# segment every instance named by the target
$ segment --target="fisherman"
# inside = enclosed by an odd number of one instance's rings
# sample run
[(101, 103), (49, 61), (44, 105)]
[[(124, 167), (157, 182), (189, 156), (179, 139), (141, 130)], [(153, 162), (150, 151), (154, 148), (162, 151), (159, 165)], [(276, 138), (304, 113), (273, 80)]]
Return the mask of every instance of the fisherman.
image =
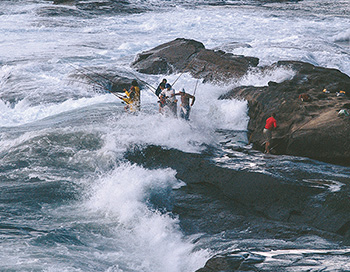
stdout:
[(165, 88), (160, 94), (165, 96), (165, 103), (167, 107), (173, 115), (174, 116), (176, 117), (177, 115), (177, 101), (175, 97), (175, 91), (169, 83), (168, 82), (165, 86), (166, 90)]
[(263, 134), (265, 138), (265, 153), (270, 153), (270, 149), (269, 147), (271, 142), (272, 136), (272, 130), (276, 129), (277, 127), (277, 123), (275, 117), (275, 113), (272, 113), (270, 117), (266, 120), (266, 122), (265, 126), (263, 130)]
[[(155, 94), (159, 97), (160, 94), (165, 87), (166, 83), (167, 83), (167, 79), (164, 78), (159, 84), (155, 92)], [(160, 88), (163, 87), (162, 89)]]
[(161, 83), (158, 87), (160, 90), (159, 94), (157, 95), (159, 99), (158, 104), (159, 102), (159, 113), (163, 113), (164, 108), (166, 105), (166, 97), (164, 93), (162, 93), (165, 89), (165, 84), (163, 83)]
[(131, 84), (132, 85), (129, 90), (124, 89), (125, 95), (123, 99), (126, 103), (125, 110), (132, 112), (135, 112), (140, 110), (140, 89), (137, 81), (135, 80), (133, 80)]
[[(178, 93), (174, 94), (176, 95), (174, 96), (179, 95), (181, 96), (180, 113), (180, 117), (188, 121), (189, 119), (190, 110), (193, 105), (195, 101), (195, 96), (189, 94), (185, 92), (184, 88), (182, 88), (182, 90)], [(189, 99), (192, 99), (191, 104), (190, 103)]]

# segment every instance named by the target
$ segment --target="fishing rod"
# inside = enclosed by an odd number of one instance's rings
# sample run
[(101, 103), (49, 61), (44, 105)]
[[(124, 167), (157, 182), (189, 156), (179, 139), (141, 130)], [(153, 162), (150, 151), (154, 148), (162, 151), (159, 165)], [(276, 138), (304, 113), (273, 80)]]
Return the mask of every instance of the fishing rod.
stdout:
[(200, 79), (197, 79), (194, 92), (193, 95), (194, 97), (195, 95), (197, 88), (199, 80)]
[[(113, 83), (113, 81), (109, 78), (94, 71), (90, 69), (77, 64), (74, 64), (77, 66), (81, 69), (83, 69), (92, 73), (108, 81)], [(73, 67), (77, 70), (78, 70), (73, 64), (69, 63), (68, 64)]]
[(114, 95), (118, 98), (124, 101), (124, 97), (116, 93), (114, 93), (101, 83), (90, 76), (80, 71), (75, 67), (71, 64), (69, 63), (67, 63), (71, 66), (75, 68), (78, 72), (82, 74), (93, 82), (99, 86), (104, 90), (105, 90), (110, 93)]
[(173, 83), (172, 86), (174, 86), (174, 85), (178, 80), (184, 73), (187, 68), (189, 68), (189, 67), (195, 59), (194, 57), (189, 63), (182, 71), (181, 73)]
[[(92, 70), (85, 67), (83, 67), (79, 65), (77, 66), (82, 67), (80, 68), (84, 69), (95, 74), (100, 77), (109, 81), (111, 81), (111, 79), (107, 77), (95, 72), (96, 71), (92, 71)], [(137, 76), (134, 73), (130, 72), (133, 76), (135, 76), (138, 80), (142, 82), (150, 89), (152, 93), (156, 95), (151, 89), (155, 90), (155, 88), (153, 86), (142, 80)], [(113, 84), (113, 81), (112, 82)]]
[(153, 94), (157, 96), (155, 92), (156, 90), (156, 88), (155, 88), (151, 85), (145, 81), (141, 79), (136, 75), (134, 73), (130, 72), (133, 76), (137, 78), (140, 82), (144, 83)]

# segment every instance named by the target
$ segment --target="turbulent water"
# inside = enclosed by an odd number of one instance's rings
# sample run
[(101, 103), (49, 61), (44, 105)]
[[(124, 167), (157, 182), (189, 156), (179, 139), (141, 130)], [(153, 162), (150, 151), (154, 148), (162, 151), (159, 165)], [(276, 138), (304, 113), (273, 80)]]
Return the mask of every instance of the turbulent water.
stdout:
[[(154, 76), (138, 74), (129, 67), (138, 53), (177, 38), (190, 38), (201, 42), (208, 48), (220, 48), (231, 53), (258, 57), (261, 65), (271, 64), (279, 60), (298, 60), (329, 68), (335, 68), (350, 76), (350, 2), (346, 0), (312, 0), (284, 2), (239, 0), (161, 1), (146, 0), (112, 1), (79, 1), (62, 4), (41, 0), (2, 0), (0, 4), (0, 258), (0, 271), (98, 271), (191, 272), (201, 268), (210, 257), (225, 250), (242, 249), (259, 252), (273, 263), (273, 256), (298, 256), (305, 261), (301, 266), (285, 271), (350, 271), (348, 246), (316, 236), (299, 237), (295, 240), (244, 238), (249, 228), (235, 232), (231, 229), (217, 233), (189, 230), (176, 212), (172, 210), (184, 193), (185, 183), (176, 177), (176, 171), (170, 167), (148, 168), (132, 162), (124, 155), (137, 147), (157, 146), (163, 149), (201, 155), (211, 149), (211, 161), (219, 167), (232, 169), (236, 171), (257, 172), (296, 182), (329, 181), (329, 190), (337, 191), (350, 177), (350, 169), (304, 158), (281, 156), (271, 160), (252, 150), (247, 142), (246, 131), (248, 121), (246, 101), (218, 100), (219, 96), (236, 85), (245, 84), (263, 86), (270, 80), (279, 82), (294, 75), (289, 70), (276, 70), (267, 75), (252, 72), (240, 81), (228, 86), (199, 84), (196, 90), (196, 99), (189, 122), (159, 115), (157, 102), (151, 91), (146, 88), (142, 90), (142, 111), (138, 116), (126, 114), (118, 98), (93, 86), (75, 79), (71, 76), (78, 73), (74, 67), (93, 67), (103, 71), (118, 71), (132, 78), (137, 76), (155, 87), (165, 75)], [(194, 93), (196, 81), (187, 74), (166, 76), (170, 83), (176, 80), (175, 89), (185, 88), (190, 93)], [(205, 209), (205, 204), (193, 203), (199, 211)], [(285, 264), (286, 259), (280, 257), (280, 262)]]

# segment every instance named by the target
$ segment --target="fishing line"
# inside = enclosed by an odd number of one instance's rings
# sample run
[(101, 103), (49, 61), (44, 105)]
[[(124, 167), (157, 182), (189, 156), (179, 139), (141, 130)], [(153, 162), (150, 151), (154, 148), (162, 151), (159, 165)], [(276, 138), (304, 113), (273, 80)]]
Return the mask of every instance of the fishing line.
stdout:
[[(114, 83), (111, 79), (94, 71), (90, 69), (77, 64), (74, 64), (80, 68), (90, 72), (102, 78), (107, 80), (108, 81), (112, 83)], [(70, 63), (67, 63), (76, 69), (77, 70), (79, 70), (75, 67), (74, 66), (74, 65)]]
[[(101, 83), (90, 76), (84, 73), (78, 69), (73, 65), (69, 63), (67, 64), (73, 67), (73, 68), (86, 77), (99, 86), (104, 90), (114, 95), (118, 98), (124, 101), (124, 97), (116, 93), (114, 93)], [(89, 71), (90, 70), (86, 68), (86, 70), (87, 70)]]
[(194, 57), (189, 64), (183, 69), (181, 73), (178, 77), (173, 83), (172, 86), (174, 86), (177, 81), (184, 73), (187, 68), (189, 68), (189, 67), (195, 59)]
[(199, 80), (200, 79), (197, 79), (194, 91), (193, 95), (194, 97), (197, 89), (197, 88)]
[[(85, 67), (83, 67), (79, 65), (76, 66), (82, 67), (81, 68), (93, 73), (98, 76), (104, 79), (105, 79), (110, 82), (114, 83), (111, 79), (100, 74), (93, 71), (92, 70)], [(156, 95), (154, 91), (152, 91), (152, 89), (155, 90), (155, 88), (153, 86), (142, 80), (137, 76), (134, 73), (130, 72), (133, 76), (137, 78), (138, 80), (146, 85), (154, 95)]]
[(151, 85), (145, 81), (141, 79), (136, 75), (134, 73), (130, 72), (133, 76), (137, 78), (140, 82), (144, 83), (152, 93), (158, 97), (155, 93), (156, 89), (157, 88), (155, 88)]

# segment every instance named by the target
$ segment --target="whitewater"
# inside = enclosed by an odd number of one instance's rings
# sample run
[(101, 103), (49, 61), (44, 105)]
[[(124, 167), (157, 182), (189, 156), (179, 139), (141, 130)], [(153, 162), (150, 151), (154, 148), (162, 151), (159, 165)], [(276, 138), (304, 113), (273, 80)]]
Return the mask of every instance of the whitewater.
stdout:
[[(292, 70), (279, 69), (262, 74), (253, 70), (245, 77), (228, 85), (217, 85), (200, 82), (196, 90), (196, 99), (189, 121), (159, 115), (157, 102), (151, 89), (144, 88), (141, 92), (142, 109), (139, 115), (126, 114), (122, 103), (114, 95), (74, 77), (79, 71), (73, 67), (94, 67), (97, 71), (122, 74), (132, 78), (136, 76), (155, 88), (164, 76), (179, 90), (184, 88), (190, 93), (194, 92), (197, 80), (187, 74), (153, 75), (140, 74), (130, 68), (137, 54), (177, 38), (186, 38), (200, 41), (209, 49), (220, 49), (233, 54), (258, 57), (260, 66), (269, 65), (280, 60), (298, 60), (329, 68), (335, 68), (350, 76), (350, 1), (327, 0), (275, 3), (259, 1), (175, 1), (142, 1), (132, 0), (117, 7), (113, 1), (78, 1), (82, 5), (58, 4), (45, 0), (13, 1), (0, 1), (0, 265), (0, 271), (100, 271), (193, 272), (202, 267), (211, 256), (222, 251), (243, 246), (252, 250), (265, 246), (265, 254), (269, 258), (275, 254), (290, 254), (286, 247), (294, 247), (298, 254), (327, 249), (324, 258), (313, 268), (328, 271), (350, 271), (348, 259), (349, 248), (318, 237), (298, 240), (294, 243), (281, 240), (226, 240), (223, 233), (209, 233), (184, 231), (180, 216), (172, 212), (178, 190), (186, 187), (186, 183), (176, 177), (176, 171), (171, 168), (147, 168), (129, 161), (124, 155), (136, 148), (149, 146), (201, 155), (209, 148), (214, 150), (211, 160), (224, 168), (262, 173), (295, 181), (332, 180), (329, 190), (337, 191), (350, 176), (350, 168), (314, 161), (309, 159), (284, 156), (273, 161), (267, 160), (258, 152), (251, 150), (246, 134), (249, 120), (247, 101), (217, 99), (235, 86), (243, 85), (266, 86), (269, 81), (281, 82), (294, 76)], [(340, 250), (346, 257), (336, 258), (332, 250)]]

